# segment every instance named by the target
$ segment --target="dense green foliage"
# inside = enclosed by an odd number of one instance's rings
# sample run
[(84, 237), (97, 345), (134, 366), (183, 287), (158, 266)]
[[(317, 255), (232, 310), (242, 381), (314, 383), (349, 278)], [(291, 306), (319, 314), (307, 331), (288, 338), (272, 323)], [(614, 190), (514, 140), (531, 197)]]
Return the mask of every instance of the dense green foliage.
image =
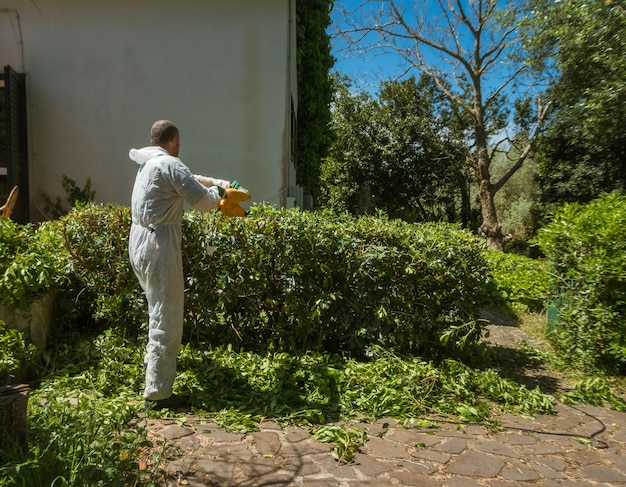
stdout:
[(330, 118), (330, 104), (332, 96), (332, 86), (329, 75), (335, 59), (331, 55), (330, 39), (326, 31), (329, 24), (333, 0), (298, 0), (296, 4), (297, 24), (297, 76), (298, 84), (297, 119), (294, 129), (294, 157), (297, 174), (297, 183), (304, 188), (305, 193), (317, 197), (320, 191), (320, 172), (321, 160), (325, 156), (330, 140), (328, 125)]
[[(289, 424), (317, 425), (315, 437), (333, 444), (333, 456), (344, 462), (368, 439), (364, 429), (327, 424), (338, 421), (364, 421), (393, 416), (407, 426), (423, 424), (422, 415), (453, 415), (467, 421), (487, 420), (495, 409), (527, 414), (553, 413), (554, 398), (537, 388), (531, 389), (508, 378), (506, 368), (494, 370), (499, 353), (484, 346), (472, 358), (473, 369), (455, 357), (464, 338), (470, 345), (481, 331), (472, 320), (476, 302), (484, 292), (489, 300), (497, 296), (484, 288), (489, 275), (482, 245), (468, 233), (446, 225), (410, 225), (380, 217), (354, 218), (322, 212), (317, 215), (256, 206), (246, 219), (225, 219), (217, 213), (184, 215), (184, 264), (188, 277), (187, 336), (179, 357), (175, 392), (189, 395), (195, 412), (233, 431), (251, 432), (267, 417)], [(137, 334), (145, 317), (145, 303), (128, 265), (127, 244), (130, 217), (127, 207), (81, 205), (56, 224), (43, 229), (57, 235), (55, 254), (69, 253), (71, 266), (61, 269), (65, 294), (74, 306), (60, 308), (66, 326), (57, 328), (47, 351), (38, 362), (29, 405), (29, 451), (0, 451), (0, 487), (33, 485), (88, 486), (165, 485), (160, 459), (167, 454), (167, 444), (152, 444), (137, 416), (142, 404), (144, 333)], [(540, 280), (544, 268), (520, 257), (486, 254), (497, 287), (508, 302), (537, 304), (530, 282)], [(603, 380), (580, 381), (566, 400), (625, 406)], [(353, 354), (321, 352), (322, 337), (339, 340)], [(387, 339), (378, 342), (421, 355), (403, 355), (378, 345), (367, 324)], [(16, 344), (13, 334), (0, 340), (1, 357)]]
[(548, 297), (549, 270), (547, 261), (528, 258), (524, 256), (496, 251), (488, 251), (485, 256), (489, 264), (494, 283), (495, 295), (490, 296), (490, 302), (496, 304), (500, 299), (517, 311), (529, 311), (536, 312), (541, 311), (545, 308)]
[(626, 369), (626, 259), (626, 197), (617, 193), (611, 193), (584, 205), (575, 203), (567, 204), (555, 214), (552, 222), (538, 232), (538, 241), (551, 262), (551, 293), (559, 308), (558, 320), (548, 332), (554, 345), (571, 362), (593, 369), (624, 373)]
[(25, 309), (33, 298), (39, 294), (57, 289), (65, 285), (68, 262), (68, 256), (65, 251), (61, 237), (54, 222), (48, 222), (43, 224), (36, 229), (31, 225), (20, 225), (8, 219), (0, 219), (0, 302), (8, 306)]
[(455, 109), (430, 78), (424, 76), (417, 81), (412, 77), (402, 81), (385, 82), (375, 98), (367, 93), (353, 94), (351, 85), (344, 80), (337, 80), (332, 122), (334, 140), (322, 167), (324, 206), (340, 211), (348, 211), (353, 214), (373, 213), (374, 209), (383, 211), (392, 218), (400, 218), (406, 221), (438, 221), (461, 222), (468, 227), (470, 222), (469, 176), (464, 165), (468, 153), (464, 146), (464, 132)]
[[(230, 344), (250, 350), (330, 351), (362, 356), (376, 344), (382, 344), (403, 353), (418, 353), (432, 356), (456, 356), (458, 343), (476, 341), (480, 336), (480, 327), (475, 320), (488, 273), (480, 240), (469, 233), (444, 224), (413, 225), (380, 217), (351, 218), (326, 212), (308, 213), (253, 206), (249, 217), (240, 219), (225, 218), (218, 214), (186, 213), (183, 223), (183, 258), (187, 283), (185, 318), (188, 332), (216, 344)], [(72, 212), (63, 221), (66, 245), (73, 258), (75, 289), (91, 307), (90, 316), (113, 326), (122, 326), (136, 331), (145, 320), (145, 304), (128, 262), (127, 247), (130, 218), (128, 208), (89, 205)]]
[(35, 347), (23, 338), (23, 334), (17, 330), (7, 327), (4, 322), (0, 319), (0, 386), (5, 385), (9, 373), (18, 369), (29, 365), (34, 356)]
[[(517, 251), (528, 245), (528, 241), (534, 234), (536, 230), (536, 218), (534, 206), (539, 196), (538, 184), (536, 180), (537, 164), (533, 158), (529, 158), (525, 163), (496, 194), (494, 199), (503, 233), (510, 236), (511, 240), (505, 244), (505, 252), (514, 246)], [(511, 148), (512, 155), (500, 154), (493, 157), (492, 164), (492, 174), (496, 180), (502, 177), (507, 170), (511, 159), (518, 157), (516, 148)]]
[(539, 0), (535, 2), (531, 33), (527, 45), (536, 65), (546, 62), (553, 68), (555, 77), (550, 92), (555, 101), (555, 109), (538, 146), (537, 159), (540, 163), (540, 180), (543, 200), (548, 203), (587, 202), (604, 192), (624, 188), (626, 183), (626, 134), (623, 128), (626, 123), (626, 60), (626, 10), (620, 1), (573, 0), (558, 2)]

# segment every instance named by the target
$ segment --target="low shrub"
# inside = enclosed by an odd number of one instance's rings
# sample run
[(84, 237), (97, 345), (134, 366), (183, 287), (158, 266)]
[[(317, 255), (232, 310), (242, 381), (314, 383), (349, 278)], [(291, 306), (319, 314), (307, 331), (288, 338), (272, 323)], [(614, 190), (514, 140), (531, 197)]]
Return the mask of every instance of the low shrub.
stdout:
[(8, 219), (0, 219), (0, 302), (12, 308), (27, 309), (33, 298), (43, 293), (62, 288), (67, 284), (68, 266), (69, 262), (56, 222), (46, 222), (36, 228), (31, 225), (20, 225)]
[(18, 330), (7, 327), (4, 322), (0, 319), (0, 387), (11, 383), (11, 374), (22, 368), (29, 366), (34, 357), (35, 351), (35, 346), (25, 341), (22, 333)]
[(511, 306), (514, 310), (524, 312), (539, 312), (545, 309), (548, 296), (549, 266), (547, 260), (532, 259), (521, 255), (506, 253), (498, 251), (485, 251), (485, 257), (489, 265), (496, 294), (490, 297), (491, 302), (497, 304), (500, 300), (504, 300), (505, 304)]
[[(440, 356), (458, 355), (462, 345), (476, 342), (481, 333), (476, 311), (488, 278), (481, 240), (453, 226), (441, 224), (413, 225), (380, 217), (355, 218), (326, 212), (312, 213), (258, 206), (246, 218), (232, 219), (213, 213), (187, 212), (183, 220), (183, 258), (187, 284), (185, 317), (188, 333), (217, 345), (230, 343), (250, 350), (330, 351), (362, 356), (378, 343), (401, 352)], [(128, 207), (85, 205), (74, 210), (62, 220), (66, 245), (70, 253), (81, 299), (88, 295), (93, 318), (137, 329), (146, 320), (145, 303), (128, 262), (127, 248), (130, 220)]]
[(558, 319), (549, 326), (548, 335), (553, 344), (570, 362), (589, 369), (598, 369), (612, 373), (626, 372), (626, 258), (626, 196), (613, 192), (585, 205), (577, 204), (567, 204), (557, 211), (551, 223), (538, 232), (538, 241), (551, 263), (551, 296), (558, 309)]

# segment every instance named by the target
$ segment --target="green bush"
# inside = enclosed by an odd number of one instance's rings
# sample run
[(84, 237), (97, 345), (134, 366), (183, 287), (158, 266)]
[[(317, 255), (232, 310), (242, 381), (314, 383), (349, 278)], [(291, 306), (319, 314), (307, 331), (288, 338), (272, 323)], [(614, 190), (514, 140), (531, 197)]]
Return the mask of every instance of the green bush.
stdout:
[[(482, 255), (483, 247), (478, 238), (453, 226), (438, 224), (412, 225), (379, 217), (354, 218), (325, 212), (311, 213), (260, 206), (252, 208), (249, 217), (237, 219), (226, 218), (217, 213), (186, 212), (183, 221), (183, 258), (187, 284), (185, 317), (188, 333), (217, 345), (230, 343), (248, 350), (339, 351), (361, 356), (378, 343), (405, 353), (419, 353), (431, 356), (455, 355), (461, 345), (474, 342), (482, 332), (476, 319), (478, 306), (487, 278), (487, 267)], [(129, 217), (128, 208), (87, 205), (73, 211), (63, 219), (66, 243), (71, 255), (81, 297), (88, 295), (93, 318), (137, 328), (146, 319), (145, 304), (129, 264), (127, 252)]]
[(72, 280), (67, 290), (68, 295), (74, 304), (74, 312), (83, 320), (92, 319), (108, 326), (127, 330), (132, 334), (136, 334), (147, 317), (147, 304), (130, 265), (128, 253), (128, 242), (130, 226), (130, 208), (113, 205), (79, 204), (60, 220), (62, 237), (66, 249), (71, 257)]
[(572, 362), (590, 369), (599, 369), (609, 372), (626, 372), (626, 258), (626, 196), (615, 192), (606, 195), (586, 205), (576, 204), (567, 204), (558, 211), (550, 224), (538, 232), (538, 241), (546, 255), (550, 257), (552, 278), (551, 283), (552, 299), (558, 303), (558, 320), (549, 327), (549, 336), (555, 347)]
[(34, 356), (35, 350), (35, 346), (25, 341), (22, 333), (18, 330), (7, 327), (4, 321), (0, 320), (0, 386), (7, 385), (10, 381), (11, 373), (29, 365)]
[(26, 309), (34, 297), (43, 293), (61, 288), (66, 285), (68, 268), (68, 257), (63, 245), (57, 222), (46, 222), (36, 228), (31, 225), (20, 225), (8, 219), (0, 219), (0, 302), (10, 307), (22, 309)]
[(548, 264), (545, 260), (532, 259), (524, 256), (496, 251), (486, 251), (485, 256), (490, 268), (493, 279), (493, 283), (497, 294), (490, 299), (496, 303), (502, 299), (513, 308), (522, 311), (530, 311), (537, 312), (545, 309), (548, 296), (548, 283), (549, 279)]

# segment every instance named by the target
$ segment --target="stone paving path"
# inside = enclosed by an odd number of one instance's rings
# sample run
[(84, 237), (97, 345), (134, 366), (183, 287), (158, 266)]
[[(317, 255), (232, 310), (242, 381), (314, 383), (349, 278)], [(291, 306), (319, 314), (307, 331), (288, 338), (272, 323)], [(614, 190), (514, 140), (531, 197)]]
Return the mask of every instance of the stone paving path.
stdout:
[[(331, 444), (316, 441), (307, 427), (283, 427), (273, 422), (262, 423), (259, 431), (245, 435), (229, 432), (214, 423), (207, 423), (190, 414), (182, 425), (173, 420), (143, 419), (150, 438), (156, 442), (165, 439), (170, 454), (164, 467), (168, 480), (166, 486), (249, 487), (275, 486), (328, 487), (358, 487), (408, 486), (431, 487), (513, 487), (522, 486), (563, 487), (599, 487), (626, 486), (626, 414), (599, 407), (557, 405), (557, 414), (527, 419), (512, 414), (494, 418), (502, 425), (497, 430), (481, 424), (460, 424), (429, 418), (437, 428), (404, 428), (391, 418), (371, 424), (349, 423), (368, 432), (367, 442), (351, 464), (340, 464), (331, 456)], [(530, 340), (517, 327), (492, 325), (490, 342), (518, 346)]]
[(437, 428), (403, 428), (392, 419), (354, 425), (368, 430), (367, 442), (351, 464), (339, 464), (330, 454), (331, 445), (314, 440), (306, 427), (283, 427), (273, 422), (261, 423), (260, 431), (245, 435), (228, 432), (214, 423), (205, 423), (190, 415), (182, 426), (171, 420), (146, 419), (149, 433), (153, 440), (165, 439), (170, 446), (171, 457), (165, 467), (168, 477), (167, 486), (187, 485), (191, 487), (262, 486), (346, 487), (403, 486), (438, 487), (505, 487), (509, 486), (582, 487), (626, 486), (626, 414), (603, 408), (586, 406), (574, 408), (559, 404), (557, 416), (538, 416), (533, 420), (508, 415), (498, 418), (503, 427), (495, 431), (484, 425), (441, 422)]

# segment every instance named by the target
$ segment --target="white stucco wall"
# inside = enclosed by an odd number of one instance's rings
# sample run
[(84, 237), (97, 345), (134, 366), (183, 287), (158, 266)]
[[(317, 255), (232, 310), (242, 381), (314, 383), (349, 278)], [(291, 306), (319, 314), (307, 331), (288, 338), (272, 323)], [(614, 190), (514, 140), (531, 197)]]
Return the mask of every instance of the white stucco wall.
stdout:
[[(290, 81), (293, 70), (289, 64), (291, 45), (289, 0), (93, 0), (80, 2), (68, 0), (3, 0), (0, 8), (18, 13), (23, 66), (15, 66), (27, 74), (27, 90), (31, 193), (36, 205), (42, 208), (41, 194), (66, 196), (60, 181), (65, 174), (82, 187), (88, 177), (92, 178), (97, 201), (129, 204), (136, 167), (127, 157), (129, 148), (149, 145), (149, 128), (153, 121), (164, 118), (173, 120), (181, 130), (181, 158), (195, 173), (238, 180), (252, 192), (254, 202), (265, 201), (280, 205), (287, 181)], [(15, 49), (6, 49), (16, 59)], [(0, 49), (0, 66), (5, 63)]]

